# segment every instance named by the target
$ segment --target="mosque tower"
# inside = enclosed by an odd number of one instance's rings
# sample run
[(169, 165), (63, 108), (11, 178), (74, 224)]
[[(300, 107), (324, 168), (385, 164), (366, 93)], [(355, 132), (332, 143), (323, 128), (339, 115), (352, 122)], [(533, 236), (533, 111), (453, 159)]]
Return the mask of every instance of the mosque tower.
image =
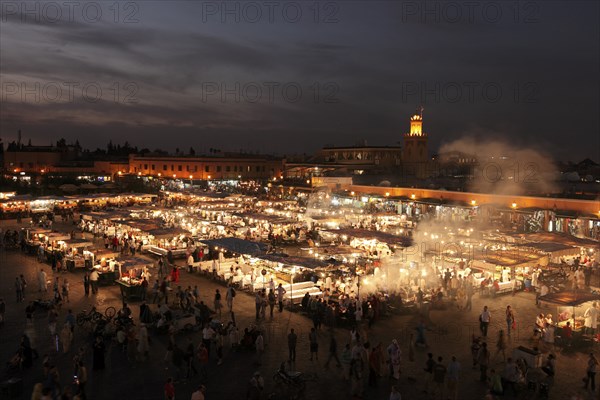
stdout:
[(403, 164), (409, 174), (422, 178), (426, 177), (427, 165), (429, 161), (428, 148), (428, 135), (424, 133), (422, 128), (423, 120), (423, 107), (421, 106), (410, 119), (410, 131), (404, 135)]

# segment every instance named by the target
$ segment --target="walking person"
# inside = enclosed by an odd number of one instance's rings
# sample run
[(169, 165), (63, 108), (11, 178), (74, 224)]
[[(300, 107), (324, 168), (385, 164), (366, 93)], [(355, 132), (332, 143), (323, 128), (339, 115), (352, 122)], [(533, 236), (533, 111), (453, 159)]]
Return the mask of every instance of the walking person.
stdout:
[(184, 359), (187, 363), (187, 370), (186, 379), (190, 379), (195, 376), (199, 374), (195, 366), (194, 362), (195, 354), (195, 345), (190, 337), (187, 338), (188, 344), (185, 352)]
[(472, 309), (472, 300), (474, 289), (473, 290), (473, 285), (470, 278), (465, 281), (465, 291), (466, 299), (465, 310), (471, 311)]
[(58, 316), (58, 312), (56, 311), (55, 307), (53, 307), (49, 310), (48, 315), (48, 325), (51, 337), (52, 336), (56, 336), (56, 325)]
[(262, 332), (259, 330), (257, 337), (255, 341), (255, 345), (257, 357), (257, 365), (262, 365), (262, 356), (264, 352), (265, 349), (264, 344), (264, 339), (262, 335)]
[(258, 320), (260, 319), (260, 314), (262, 303), (262, 299), (260, 295), (260, 292), (257, 291), (255, 294), (255, 319)]
[(214, 299), (214, 305), (215, 313), (218, 314), (219, 318), (220, 320), (221, 318), (221, 311), (222, 307), (221, 300), (221, 295), (219, 289), (216, 289)]
[(509, 338), (511, 335), (511, 330), (516, 328), (516, 324), (515, 319), (514, 312), (511, 306), (509, 305), (508, 305), (505, 312), (506, 314), (507, 334)]
[(363, 381), (364, 363), (362, 358), (359, 356), (357, 357), (353, 357), (351, 361), (350, 369), (351, 392), (354, 397), (353, 398), (363, 398)]
[(310, 361), (313, 361), (313, 354), (317, 361), (318, 359), (318, 338), (317, 333), (315, 328), (313, 327), (311, 330), (309, 334), (310, 352)]
[(489, 365), (490, 354), (487, 348), (487, 343), (483, 342), (480, 347), (477, 359), (477, 363), (479, 364), (480, 368), (480, 382), (487, 382), (487, 369)]
[(214, 338), (215, 338), (216, 332), (211, 328), (209, 324), (206, 324), (202, 332), (202, 341), (206, 350), (208, 355), (210, 355), (210, 350), (211, 344)]
[(501, 352), (504, 360), (502, 361), (506, 361), (506, 357), (505, 352), (507, 346), (506, 339), (503, 329), (498, 331), (498, 336), (496, 346), (496, 352), (494, 357), (494, 361)]
[(89, 296), (90, 286), (90, 276), (89, 272), (86, 272), (83, 279), (84, 288), (84, 292), (86, 297)]
[(142, 301), (146, 301), (148, 288), (149, 284), (145, 276), (144, 276), (142, 281), (141, 284), (141, 299)]
[(260, 317), (263, 319), (265, 319), (266, 310), (267, 302), (267, 296), (265, 288), (260, 291), (261, 304), (260, 305)]
[[(277, 297), (279, 308), (279, 312), (282, 312), (283, 310), (283, 302), (284, 296), (287, 292), (283, 287), (281, 283), (280, 282), (277, 288)], [(290, 301), (293, 301), (293, 299), (290, 299)]]
[(208, 351), (203, 342), (201, 342), (198, 347), (197, 351), (197, 355), (199, 363), (199, 371), (200, 379), (207, 379), (207, 366), (209, 362), (209, 355)]
[(296, 356), (296, 352), (297, 336), (293, 329), (291, 329), (287, 339), (288, 339), (288, 346), (289, 354), (288, 361), (291, 362), (295, 362)]
[(382, 345), (383, 344), (379, 343), (375, 346), (374, 346), (369, 356), (369, 378), (368, 382), (369, 386), (376, 386), (377, 381), (381, 376), (381, 368), (383, 361)]
[[(159, 288), (160, 296), (164, 300), (164, 304), (168, 306), (168, 290), (167, 277), (163, 278), (163, 279)], [(158, 299), (158, 304), (160, 304), (161, 300), (162, 299)], [(155, 300), (157, 300), (156, 297)]]
[(276, 301), (276, 297), (274, 291), (275, 290), (269, 289), (268, 296), (268, 301), (270, 312), (270, 317), (273, 318), (273, 313)]
[(92, 294), (97, 294), (98, 292), (98, 287), (99, 273), (94, 269), (91, 273), (89, 277), (92, 290)]
[(401, 379), (400, 378), (400, 368), (402, 353), (397, 340), (393, 339), (391, 344), (388, 346), (387, 350), (389, 358), (391, 377), (397, 380)]
[(389, 400), (401, 400), (401, 395), (397, 387), (396, 386), (392, 386), (391, 389)]
[(590, 307), (584, 312), (584, 316), (585, 320), (584, 321), (585, 333), (589, 334), (594, 335), (596, 330), (598, 318), (600, 315), (596, 302), (593, 302), (591, 307)]
[(341, 355), (341, 363), (343, 367), (343, 380), (346, 381), (350, 380), (350, 373), (352, 357), (352, 351), (350, 347), (350, 344), (347, 343), (344, 347), (344, 348)]
[(231, 284), (229, 284), (227, 289), (226, 296), (226, 301), (228, 308), (229, 312), (233, 312), (233, 302), (236, 295), (236, 292), (234, 288)]
[(69, 301), (69, 297), (70, 287), (67, 278), (64, 278), (62, 286), (62, 293), (63, 301), (64, 299), (67, 303), (71, 302)]
[(156, 303), (159, 298), (160, 292), (160, 285), (158, 279), (156, 279), (152, 289), (152, 293), (154, 294), (153, 298), (151, 302), (152, 304)]
[(105, 352), (106, 348), (103, 340), (101, 336), (97, 336), (93, 348), (93, 370), (97, 371), (100, 370), (104, 370), (105, 366)]
[(20, 277), (17, 276), (15, 280), (15, 285), (16, 299), (17, 303), (18, 303), (22, 302), (24, 298), (23, 294), (23, 290), (22, 283)]
[[(33, 324), (33, 314), (35, 310), (35, 308), (34, 303), (30, 301), (26, 308), (25, 307), (26, 319), (28, 325)], [(3, 314), (2, 310), (4, 306), (4, 303), (2, 299), (0, 299), (0, 324), (3, 320)]]
[(426, 374), (425, 377), (425, 383), (423, 391), (423, 393), (427, 394), (429, 393), (429, 389), (433, 381), (433, 373), (435, 365), (436, 364), (432, 353), (428, 353), (427, 356), (428, 357), (425, 364), (424, 370)]
[(42, 269), (41, 268), (38, 274), (39, 291), (42, 292), (47, 292), (47, 276), (46, 272)]
[(166, 382), (164, 386), (164, 390), (165, 400), (175, 400), (175, 389), (173, 379), (172, 377), (168, 377)]
[(439, 398), (443, 400), (444, 390), (444, 386), (447, 370), (443, 363), (443, 357), (439, 356), (437, 362), (433, 368), (434, 395), (439, 392)]
[(491, 314), (489, 310), (488, 311), (488, 306), (484, 306), (484, 308), (482, 312), (479, 317), (480, 325), (480, 330), (482, 334), (483, 337), (487, 337), (488, 329), (491, 319)]
[(506, 362), (502, 378), (502, 385), (504, 389), (504, 395), (508, 395), (508, 389), (510, 388), (513, 396), (517, 397), (518, 395), (517, 385), (521, 377), (521, 372), (517, 365), (510, 356)]
[(65, 354), (69, 352), (70, 348), (73, 338), (73, 334), (69, 325), (69, 324), (65, 323), (60, 333), (60, 339), (62, 343), (63, 347), (63, 353)]
[(594, 354), (595, 353), (590, 353), (587, 365), (586, 372), (585, 384), (584, 388), (587, 390), (590, 385), (592, 392), (595, 392), (595, 377), (597, 369), (599, 363)]
[(336, 341), (334, 333), (332, 331), (331, 335), (329, 347), (329, 356), (325, 364), (325, 368), (328, 368), (328, 366), (333, 357), (337, 363), (337, 367), (339, 368), (341, 367), (341, 363), (337, 353), (337, 341)]
[(144, 360), (148, 359), (149, 351), (149, 340), (147, 328), (145, 323), (141, 323), (140, 328), (138, 333), (137, 348), (139, 355), (140, 360), (144, 361)]
[(447, 398), (454, 400), (458, 400), (458, 387), (459, 377), (461, 369), (461, 365), (457, 360), (455, 356), (452, 356), (451, 362), (448, 364), (447, 371), (447, 387), (448, 391)]
[(27, 282), (23, 274), (20, 274), (19, 276), (21, 283), (22, 298), (21, 302), (22, 301), (25, 299), (27, 284)]
[(87, 400), (85, 389), (87, 382), (88, 378), (87, 373), (87, 369), (84, 365), (83, 360), (78, 360), (77, 363), (77, 394), (81, 400)]

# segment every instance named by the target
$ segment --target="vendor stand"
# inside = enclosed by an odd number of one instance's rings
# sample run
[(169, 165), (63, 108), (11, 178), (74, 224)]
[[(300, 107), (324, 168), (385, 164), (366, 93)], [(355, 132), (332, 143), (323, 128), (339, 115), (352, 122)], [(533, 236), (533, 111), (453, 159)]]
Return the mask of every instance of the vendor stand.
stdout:
[(123, 301), (128, 301), (133, 298), (142, 299), (144, 298), (144, 291), (147, 291), (147, 285), (145, 288), (142, 284), (144, 277), (148, 283), (150, 280), (150, 274), (147, 269), (153, 264), (152, 261), (137, 257), (128, 258), (119, 260), (121, 271), (120, 278), (115, 281), (119, 285), (121, 294)]
[(116, 259), (112, 258), (104, 258), (100, 259), (95, 259), (95, 265), (91, 268), (99, 273), (98, 285), (103, 286), (113, 285), (115, 281), (120, 275), (120, 265)]
[(148, 236), (148, 244), (144, 248), (151, 253), (160, 256), (166, 256), (170, 251), (174, 258), (181, 258), (185, 257), (189, 249), (188, 248), (189, 238), (186, 236), (189, 234), (186, 230), (178, 228), (159, 228), (157, 229), (153, 229), (147, 232)]
[(552, 304), (557, 306), (557, 327), (563, 329), (569, 321), (572, 328), (573, 334), (573, 345), (592, 345), (594, 340), (592, 336), (586, 335), (583, 328), (584, 324), (583, 312), (576, 312), (578, 308), (586, 303), (600, 300), (600, 295), (594, 293), (581, 291), (564, 291), (552, 293), (539, 297), (540, 302)]
[(92, 267), (92, 256), (90, 252), (85, 251), (86, 248), (93, 246), (93, 243), (83, 239), (71, 239), (57, 242), (65, 252), (65, 263), (68, 270), (72, 271), (76, 268), (88, 268)]
[(32, 255), (36, 253), (39, 247), (42, 243), (42, 238), (47, 234), (51, 233), (51, 230), (47, 229), (39, 228), (27, 228), (25, 234), (25, 244), (27, 253)]

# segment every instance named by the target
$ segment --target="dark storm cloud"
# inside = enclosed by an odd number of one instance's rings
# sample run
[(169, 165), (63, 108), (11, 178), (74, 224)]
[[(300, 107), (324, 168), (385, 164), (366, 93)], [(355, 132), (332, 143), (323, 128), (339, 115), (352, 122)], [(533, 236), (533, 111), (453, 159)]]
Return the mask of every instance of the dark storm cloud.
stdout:
[[(580, 2), (572, 6), (562, 2), (542, 2), (537, 24), (515, 23), (508, 18), (498, 23), (457, 21), (423, 22), (403, 16), (405, 2), (340, 2), (337, 24), (296, 23), (255, 24), (233, 23), (200, 23), (200, 2), (140, 2), (139, 24), (123, 24), (104, 21), (94, 24), (79, 20), (52, 23), (31, 21), (14, 14), (2, 20), (1, 33), (0, 81), (33, 83), (64, 82), (96, 83), (103, 88), (103, 97), (94, 103), (78, 98), (68, 102), (29, 102), (4, 92), (0, 136), (12, 137), (19, 128), (35, 139), (58, 134), (91, 146), (104, 145), (109, 139), (148, 143), (144, 147), (181, 147), (197, 142), (208, 147), (250, 148), (281, 152), (312, 152), (323, 144), (347, 145), (366, 138), (370, 144), (397, 144), (416, 105), (425, 104), (425, 130), (430, 133), (431, 151), (462, 136), (505, 137), (508, 141), (546, 147), (559, 157), (598, 157), (598, 73), (598, 21), (592, 17), (599, 7), (592, 2)], [(503, 90), (502, 98), (494, 103), (477, 91), (471, 100), (464, 94), (455, 102), (442, 91), (451, 84), (464, 88), (464, 82), (499, 85)], [(226, 91), (239, 87), (241, 91), (259, 86), (263, 92), (258, 102), (249, 101), (248, 96), (216, 93), (207, 97), (206, 89), (215, 85)], [(302, 98), (292, 102), (280, 93), (286, 83), (302, 87)], [(134, 103), (123, 101), (124, 85), (135, 84)], [(407, 95), (407, 87), (434, 91), (434, 96)], [(265, 81), (278, 84), (273, 101), (269, 101)], [(573, 138), (593, 144), (582, 149)], [(120, 90), (117, 100), (112, 98), (115, 83)], [(528, 95), (535, 101), (523, 102)]]

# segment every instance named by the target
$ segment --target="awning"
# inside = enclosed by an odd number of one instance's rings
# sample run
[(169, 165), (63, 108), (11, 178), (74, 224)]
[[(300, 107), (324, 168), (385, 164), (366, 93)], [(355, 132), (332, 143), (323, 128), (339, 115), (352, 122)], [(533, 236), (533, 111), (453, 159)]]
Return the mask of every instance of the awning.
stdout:
[(83, 239), (71, 239), (63, 241), (70, 247), (76, 248), (83, 247), (93, 246), (93, 243), (87, 240)]
[(258, 213), (235, 213), (232, 215), (245, 219), (251, 219), (261, 221), (265, 221), (276, 224), (284, 224), (294, 222), (286, 218), (274, 215)]
[(328, 262), (321, 260), (313, 258), (296, 256), (285, 256), (270, 254), (266, 254), (256, 257), (258, 258), (269, 261), (281, 263), (285, 265), (294, 266), (305, 268), (313, 269), (326, 267), (330, 265)]
[(145, 267), (151, 266), (153, 265), (153, 261), (138, 257), (126, 257), (128, 258), (119, 259), (117, 260), (121, 266), (122, 269), (125, 270), (133, 268), (147, 266)]
[(412, 243), (412, 238), (405, 236), (398, 236), (387, 233), (362, 229), (356, 229), (344, 228), (346, 229), (330, 230), (325, 231), (338, 235), (345, 235), (351, 237), (365, 239), (374, 239), (387, 244), (396, 245), (406, 247), (410, 246)]
[(556, 216), (556, 217), (563, 218), (567, 218), (574, 219), (578, 218), (579, 215), (577, 211), (569, 210), (553, 210)]
[(183, 229), (179, 228), (157, 228), (159, 229), (154, 229), (147, 231), (148, 234), (153, 236), (156, 238), (172, 238), (179, 235), (184, 235), (189, 234), (189, 232)]
[(539, 300), (545, 302), (565, 306), (577, 306), (584, 303), (594, 301), (600, 300), (600, 295), (588, 292), (570, 291), (561, 291), (563, 292), (550, 293), (544, 296), (540, 296)]
[(204, 243), (213, 248), (217, 248), (224, 249), (233, 253), (251, 255), (256, 256), (265, 254), (267, 250), (267, 245), (262, 243), (255, 242), (231, 237), (223, 238), (208, 240), (201, 240), (200, 242)]
[(420, 198), (422, 199), (418, 199), (412, 200), (415, 202), (419, 204), (437, 205), (441, 205), (443, 202), (443, 200), (438, 198)]

